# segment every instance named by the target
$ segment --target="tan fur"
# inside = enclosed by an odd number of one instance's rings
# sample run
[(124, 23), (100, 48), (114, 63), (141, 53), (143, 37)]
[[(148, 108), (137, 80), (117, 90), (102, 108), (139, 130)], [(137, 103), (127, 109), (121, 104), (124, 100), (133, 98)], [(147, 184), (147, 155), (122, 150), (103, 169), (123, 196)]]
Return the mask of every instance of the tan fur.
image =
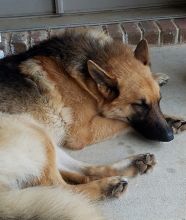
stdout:
[[(102, 106), (103, 100), (95, 89), (93, 82), (88, 85), (89, 89), (91, 87), (94, 91), (95, 96), (98, 97), (98, 102), (88, 93), (75, 82), (70, 76), (66, 74), (61, 64), (57, 61), (53, 59), (44, 57), (38, 57), (31, 61), (31, 60), (22, 65), (22, 71), (32, 77), (32, 76), (27, 65), (34, 65), (37, 67), (30, 69), (34, 71), (34, 69), (42, 68), (43, 76), (45, 73), (45, 78), (47, 79), (44, 84), (49, 91), (48, 95), (56, 98), (51, 100), (57, 102), (53, 104), (57, 109), (58, 96), (62, 103), (71, 109), (73, 123), (69, 125), (68, 137), (66, 141), (66, 146), (78, 149), (90, 144), (91, 144), (118, 134), (125, 130), (128, 125), (121, 121), (111, 120), (109, 119), (117, 116), (119, 120), (124, 114), (129, 115), (132, 113), (132, 109), (130, 108), (129, 104), (141, 98), (143, 93), (143, 95), (150, 104), (159, 99), (159, 87), (158, 85), (151, 75), (149, 67), (144, 66), (136, 60), (132, 59), (132, 55), (130, 51), (127, 58), (125, 54), (123, 57), (114, 58), (108, 62), (110, 73), (114, 72), (118, 80), (121, 89), (119, 98), (111, 103), (104, 103), (103, 110), (106, 118), (103, 118), (98, 115), (98, 109), (96, 106)], [(120, 66), (120, 64), (125, 58), (127, 65)], [(133, 92), (125, 92), (133, 86)], [(133, 77), (136, 78), (136, 84), (133, 84)], [(133, 76), (128, 77), (131, 73), (133, 70)], [(125, 73), (125, 81), (123, 78), (123, 73)], [(34, 72), (34, 76), (38, 73)], [(50, 87), (46, 86), (50, 83)], [(141, 86), (145, 84), (149, 86)], [(83, 108), (81, 107), (83, 102)], [(78, 138), (81, 137), (81, 140)]]
[[(87, 60), (87, 66), (90, 76), (88, 77), (79, 72), (78, 67), (81, 64), (71, 63), (66, 67), (64, 63), (58, 58), (53, 57), (37, 56), (22, 63), (20, 67), (22, 73), (33, 80), (37, 84), (40, 91), (47, 99), (52, 108), (61, 113), (64, 106), (70, 109), (68, 115), (65, 125), (67, 132), (65, 140), (65, 146), (74, 149), (80, 149), (86, 146), (117, 135), (126, 132), (130, 126), (127, 119), (132, 117), (135, 112), (132, 104), (140, 102), (143, 99), (150, 106), (154, 106), (160, 101), (160, 89), (158, 83), (160, 77), (155, 77), (151, 72), (149, 65), (149, 58), (148, 49), (146, 41), (142, 41), (136, 49), (134, 54), (130, 48), (120, 42), (116, 42), (112, 45), (117, 52), (113, 52), (113, 48), (108, 47), (106, 52), (108, 57), (106, 61), (98, 64), (91, 60)], [(74, 36), (84, 34), (86, 37), (96, 41), (100, 44), (100, 49), (106, 45), (112, 44), (113, 41), (102, 32), (82, 30), (72, 32)], [(96, 71), (110, 83), (117, 86), (119, 90), (119, 96), (115, 98), (115, 94), (109, 90), (107, 86), (102, 83), (97, 83), (94, 75)], [(52, 119), (52, 115), (47, 115), (42, 111), (36, 111), (36, 119), (48, 118)], [(56, 125), (52, 121), (43, 123), (50, 124), (50, 129), (53, 128), (55, 134), (61, 132), (55, 130)], [(87, 47), (86, 42), (81, 41), (77, 47)], [(61, 114), (59, 118), (63, 117), (67, 114)], [(163, 115), (159, 117), (163, 120)], [(103, 40), (105, 43), (101, 43)]]
[[(76, 82), (69, 77), (64, 71), (62, 67), (54, 60), (48, 58), (42, 57), (44, 58), (36, 57), (37, 61), (33, 60), (34, 61), (29, 61), (29, 64), (33, 62), (38, 64), (38, 59), (41, 66), (43, 67), (44, 73), (48, 72), (48, 79), (50, 79), (50, 87), (55, 89), (50, 90), (49, 97), (54, 94), (55, 98), (56, 97), (60, 96), (63, 103), (71, 109), (73, 123), (69, 125), (68, 133), (68, 137), (66, 141), (66, 146), (74, 146), (77, 148), (81, 148), (89, 144), (97, 142), (101, 139), (104, 139), (110, 137), (114, 134), (120, 133), (127, 125), (119, 121), (115, 121), (97, 116), (97, 109), (95, 108), (96, 102), (88, 93), (85, 93), (83, 89), (78, 86)], [(28, 62), (22, 65), (22, 71), (26, 70), (26, 74), (30, 73), (27, 68)], [(54, 108), (59, 103), (57, 99), (55, 99)], [(82, 109), (82, 103), (88, 107)], [(86, 127), (90, 127), (90, 131), (87, 131)], [(63, 94), (62, 98), (60, 94)], [(81, 140), (78, 138), (81, 137)], [(106, 128), (107, 130), (103, 129)]]
[[(64, 103), (56, 85), (50, 82), (50, 79), (46, 80), (45, 79), (45, 83), (41, 83), (40, 80), (42, 81), (43, 77), (46, 78), (48, 77), (48, 73), (46, 72), (42, 66), (42, 61), (34, 59), (32, 59), (27, 61), (23, 64), (20, 67), (22, 71), (22, 73), (26, 74), (30, 73), (29, 77), (31, 78), (40, 85), (42, 86), (39, 88), (43, 94), (44, 91), (45, 95), (44, 98), (40, 100), (39, 104), (37, 106), (31, 107), (30, 111), (33, 116), (36, 120), (39, 120), (42, 124), (46, 124), (52, 134), (54, 138), (56, 143), (62, 144), (64, 140), (64, 135), (67, 135), (63, 132), (64, 130), (63, 128), (66, 124), (66, 130), (68, 129), (68, 125), (72, 123), (72, 118), (71, 111), (69, 107), (64, 106)], [(55, 73), (55, 69), (50, 68), (51, 74)], [(55, 81), (58, 81), (57, 77)], [(50, 61), (49, 64), (50, 66)]]
[[(93, 214), (92, 219), (103, 219), (97, 212), (93, 213), (94, 208), (87, 204), (86, 206), (87, 199), (78, 195), (77, 196), (72, 193), (68, 192), (68, 190), (76, 192), (83, 192), (89, 195), (88, 190), (92, 186), (84, 187), (78, 187), (67, 185), (62, 178), (57, 168), (55, 151), (56, 147), (54, 142), (43, 128), (28, 116), (24, 115), (10, 115), (1, 113), (0, 116), (1, 125), (0, 134), (0, 187), (0, 199), (3, 203), (0, 202), (0, 218), (7, 219), (10, 217), (25, 219), (29, 219), (37, 215), (39, 219), (49, 219), (53, 218), (53, 211), (46, 211), (48, 214), (42, 213), (37, 208), (38, 204), (49, 209), (52, 207), (56, 211), (57, 219), (79, 219), (81, 220), (91, 218), (91, 213)], [(80, 198), (83, 204), (80, 208), (79, 212), (75, 211), (67, 215), (65, 209), (68, 208), (64, 205), (69, 199), (70, 204), (78, 209), (78, 202)], [(40, 193), (45, 192), (45, 191), (55, 197), (53, 197), (41, 198), (38, 197)], [(92, 195), (92, 199), (101, 197), (97, 191), (101, 193), (100, 189), (99, 184), (94, 183), (97, 188), (96, 192), (97, 196)], [(40, 191), (36, 187), (36, 191), (28, 188), (32, 186), (53, 186), (53, 188), (44, 188), (40, 187)], [(20, 202), (14, 205), (15, 209), (12, 209), (12, 196), (15, 196), (15, 201), (20, 199)], [(54, 196), (56, 190), (61, 195), (61, 199)], [(109, 185), (109, 181), (105, 181), (105, 184)], [(32, 207), (28, 208), (29, 202)], [(56, 202), (51, 202), (56, 198)], [(63, 206), (60, 207), (60, 202)], [(21, 190), (25, 188), (28, 190)], [(37, 203), (38, 198), (40, 201)], [(41, 196), (45, 197), (44, 194)], [(39, 172), (36, 171), (37, 168)]]
[[(93, 200), (103, 199), (109, 197), (118, 197), (127, 189), (127, 182), (125, 178), (121, 176), (111, 176), (118, 174), (123, 175), (120, 171), (123, 167), (134, 166), (140, 171), (134, 163), (133, 165), (134, 160), (127, 160), (125, 164), (112, 165), (110, 169), (119, 171), (106, 176), (102, 171), (107, 169), (103, 167), (94, 168), (87, 164), (85, 170), (82, 163), (82, 174), (68, 172), (64, 170), (60, 173), (58, 169), (58, 162), (56, 158), (57, 147), (50, 134), (45, 128), (27, 115), (11, 115), (4, 113), (0, 113), (0, 121), (1, 125), (0, 132), (0, 197), (3, 204), (0, 201), (0, 217), (7, 219), (13, 216), (16, 219), (29, 219), (37, 215), (39, 219), (49, 219), (53, 218), (53, 210), (56, 210), (56, 219), (61, 219), (64, 215), (68, 219), (74, 220), (81, 219), (79, 220), (90, 219), (103, 219), (98, 212), (92, 213), (94, 209), (90, 205), (86, 204), (87, 199), (78, 195), (77, 196), (73, 193), (81, 193)], [(71, 206), (77, 207), (74, 211), (66, 216), (66, 207), (64, 204), (69, 201)], [(63, 178), (69, 182), (73, 182), (80, 185), (68, 185)], [(76, 202), (80, 200), (83, 202), (81, 206)], [(56, 191), (61, 197), (56, 198)], [(14, 202), (13, 197), (21, 202)], [(65, 164), (68, 161), (60, 161)], [(63, 205), (59, 210), (59, 204)], [(44, 208), (38, 209), (39, 205)], [(51, 188), (45, 188), (50, 186), (54, 186)], [(13, 202), (15, 208), (12, 209)], [(51, 197), (45, 195), (45, 193)], [(29, 204), (31, 205), (28, 209)], [(68, 160), (66, 156), (64, 157)], [(80, 209), (78, 213), (78, 208)]]
[(68, 183), (73, 184), (81, 184), (88, 183), (88, 182), (92, 181), (88, 176), (81, 174), (70, 172), (61, 170), (60, 173), (65, 181)]
[[(147, 57), (143, 52), (140, 56), (140, 50), (136, 50), (136, 58), (130, 48), (118, 42), (114, 43), (115, 51), (111, 48), (106, 48), (114, 41), (102, 32), (98, 32), (81, 30), (73, 33), (75, 37), (79, 36), (86, 41), (85, 37), (99, 44), (100, 50), (105, 49), (107, 54), (101, 60), (105, 60), (102, 65), (91, 60), (87, 61), (86, 66), (89, 76), (79, 73), (80, 63), (63, 63), (58, 56), (34, 56), (22, 62), (19, 67), (21, 74), (29, 85), (37, 89), (36, 100), (29, 102), (27, 107), (23, 106), (26, 110), (21, 112), (9, 114), (9, 107), (5, 112), (0, 114), (0, 218), (5, 219), (38, 219), (99, 220), (103, 219), (97, 210), (91, 205), (86, 197), (92, 200), (103, 199), (109, 197), (119, 197), (127, 188), (128, 181), (124, 178), (146, 173), (155, 166), (155, 156), (150, 154), (137, 155), (107, 166), (96, 166), (78, 161), (67, 155), (60, 147), (61, 144), (73, 149), (78, 149), (125, 132), (129, 127), (128, 118), (134, 114), (135, 110), (131, 104), (140, 102), (143, 98), (150, 105), (155, 106), (160, 98), (159, 87), (150, 70), (149, 65), (144, 65)], [(83, 41), (77, 43), (83, 48), (90, 44)], [(140, 47), (145, 45), (143, 41)]]
[(28, 220), (32, 219), (49, 220), (84, 220), (102, 220), (104, 219), (100, 214), (95, 207), (85, 196), (80, 194), (76, 194), (59, 186), (55, 187), (51, 186), (49, 187), (36, 187), (28, 188), (21, 190), (16, 190), (4, 192), (0, 192), (0, 215), (3, 219)]

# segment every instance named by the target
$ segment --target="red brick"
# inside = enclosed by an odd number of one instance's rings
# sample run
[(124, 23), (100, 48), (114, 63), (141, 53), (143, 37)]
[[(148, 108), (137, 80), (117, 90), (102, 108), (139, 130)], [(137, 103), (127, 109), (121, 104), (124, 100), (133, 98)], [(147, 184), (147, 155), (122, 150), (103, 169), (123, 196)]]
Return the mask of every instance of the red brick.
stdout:
[(157, 21), (157, 23), (161, 31), (161, 36), (160, 43), (163, 44), (172, 44), (177, 43), (178, 39), (178, 29), (173, 22), (169, 19), (165, 19), (167, 20), (161, 20)]
[(48, 31), (44, 30), (37, 30), (35, 31), (31, 31), (30, 34), (30, 40), (31, 46), (35, 45), (44, 40), (48, 39), (49, 36)]
[(160, 31), (157, 25), (154, 21), (141, 21), (143, 22), (139, 22), (141, 23), (139, 24), (141, 28), (143, 33), (143, 37), (147, 40), (149, 44), (158, 45), (159, 45), (160, 41)]
[(179, 29), (179, 42), (181, 43), (185, 43), (186, 41), (186, 18), (181, 18), (183, 19), (174, 19), (174, 23), (176, 24)]
[(108, 35), (110, 35), (114, 40), (118, 40), (124, 42), (125, 42), (125, 38), (124, 33), (120, 25), (118, 24), (108, 24), (110, 25), (106, 25), (106, 27)]
[(1, 38), (0, 39), (0, 50), (1, 50), (3, 51), (5, 56), (8, 55), (12, 54), (11, 53), (10, 48), (10, 43), (11, 33), (0, 33)]
[(61, 36), (64, 32), (66, 30), (73, 30), (75, 29), (82, 30), (90, 28), (98, 28), (100, 27), (97, 25), (92, 26), (82, 26), (74, 27), (60, 28), (51, 29), (49, 33), (50, 37), (50, 38), (56, 36)]
[(29, 48), (28, 32), (13, 32), (11, 38), (11, 44), (10, 42), (11, 51), (13, 54), (17, 54), (18, 53), (23, 52)]
[(126, 42), (129, 44), (136, 45), (142, 38), (142, 32), (141, 30), (136, 23), (132, 22), (128, 23), (124, 23), (121, 25), (125, 33)]

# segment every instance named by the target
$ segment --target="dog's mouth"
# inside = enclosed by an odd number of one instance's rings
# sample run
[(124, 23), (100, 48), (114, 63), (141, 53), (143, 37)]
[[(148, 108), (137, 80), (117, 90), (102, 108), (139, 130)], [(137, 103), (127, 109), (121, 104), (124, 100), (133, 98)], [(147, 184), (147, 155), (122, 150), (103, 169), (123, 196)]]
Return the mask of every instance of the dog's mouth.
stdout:
[(142, 119), (138, 117), (135, 116), (131, 118), (127, 118), (129, 124), (137, 131), (145, 137), (151, 140), (165, 142), (169, 142), (173, 140), (174, 138), (173, 130), (171, 126), (169, 125), (161, 112), (161, 109), (155, 110), (152, 109), (146, 116), (146, 117)]
[(174, 138), (173, 130), (172, 129), (169, 125), (165, 126), (162, 126), (160, 123), (150, 124), (145, 121), (142, 122), (138, 121), (138, 122), (136, 121), (131, 124), (133, 128), (145, 137), (151, 140), (165, 142), (169, 142), (173, 140)]

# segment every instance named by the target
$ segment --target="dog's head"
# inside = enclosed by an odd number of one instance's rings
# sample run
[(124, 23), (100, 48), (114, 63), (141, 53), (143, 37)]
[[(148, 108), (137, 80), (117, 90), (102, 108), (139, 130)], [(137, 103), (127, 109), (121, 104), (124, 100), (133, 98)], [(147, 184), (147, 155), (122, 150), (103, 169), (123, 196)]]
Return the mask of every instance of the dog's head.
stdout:
[(115, 56), (111, 56), (106, 63), (99, 64), (92, 60), (88, 60), (87, 67), (88, 65), (88, 71), (95, 85), (93, 87), (91, 84), (87, 87), (92, 92), (96, 87), (97, 91), (96, 96), (99, 96), (98, 108), (101, 115), (105, 117), (120, 120), (128, 123), (141, 134), (150, 139), (160, 141), (170, 141), (174, 138), (172, 128), (167, 123), (160, 109), (160, 99), (161, 101), (160, 89), (157, 81), (151, 72), (150, 65), (147, 41), (143, 39), (137, 46), (134, 53), (128, 48), (122, 44), (116, 43), (114, 49), (122, 52)]

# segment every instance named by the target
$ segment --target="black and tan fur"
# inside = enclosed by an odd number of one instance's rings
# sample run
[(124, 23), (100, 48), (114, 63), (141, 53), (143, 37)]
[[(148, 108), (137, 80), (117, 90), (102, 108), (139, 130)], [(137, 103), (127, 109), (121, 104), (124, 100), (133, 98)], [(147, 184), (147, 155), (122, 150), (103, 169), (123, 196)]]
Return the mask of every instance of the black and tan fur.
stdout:
[(124, 44), (113, 40), (102, 32), (91, 30), (76, 30), (74, 31), (67, 31), (60, 37), (43, 42), (24, 53), (8, 57), (0, 61), (0, 186), (0, 218), (8, 219), (12, 218), (23, 219), (64, 219), (79, 220), (90, 219), (98, 220), (104, 219), (90, 206), (86, 206), (86, 198), (77, 194), (82, 193), (93, 200), (102, 199), (108, 197), (117, 197), (127, 189), (127, 182), (125, 178), (145, 173), (155, 165), (155, 157), (151, 154), (136, 155), (107, 166), (93, 166), (70, 158), (60, 147), (64, 146), (75, 149), (79, 149), (85, 146), (125, 132), (127, 128), (132, 127), (148, 138), (163, 141), (170, 141), (173, 137), (172, 126), (176, 131), (185, 129), (185, 121), (164, 117), (159, 107), (160, 93), (158, 82), (162, 83), (162, 75), (153, 75), (150, 69), (147, 43), (145, 40), (141, 41), (134, 52)]

